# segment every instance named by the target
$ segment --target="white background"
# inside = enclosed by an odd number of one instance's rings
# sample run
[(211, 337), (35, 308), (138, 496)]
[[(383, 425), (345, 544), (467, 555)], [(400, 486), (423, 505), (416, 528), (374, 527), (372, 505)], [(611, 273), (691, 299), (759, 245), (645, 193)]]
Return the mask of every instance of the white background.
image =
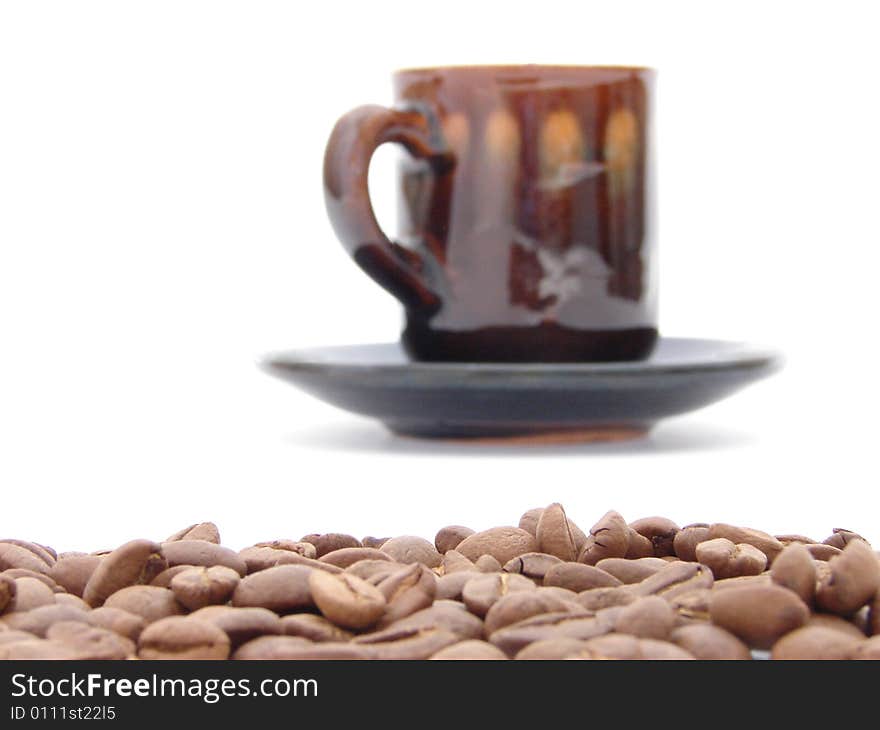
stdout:
[[(2, 2), (0, 15), (0, 533), (73, 549), (107, 548), (138, 535), (160, 539), (191, 522), (214, 519), (230, 546), (318, 531), (432, 536), (443, 524), (514, 524), (525, 509), (559, 500), (585, 529), (612, 507), (631, 519), (659, 512), (680, 521), (726, 521), (822, 538), (839, 525), (880, 540), (877, 486), (877, 305), (880, 253), (877, 225), (880, 118), (876, 24), (867, 16), (871, 3), (491, 2), (111, 2)], [(324, 213), (320, 177), (324, 142), (335, 119), (355, 104), (391, 102), (389, 73), (399, 66), (491, 62), (647, 64), (657, 66), (662, 330), (667, 334), (753, 340), (781, 347), (789, 360), (785, 372), (717, 406), (662, 424), (649, 439), (629, 445), (491, 449), (395, 439), (374, 423), (331, 408), (261, 373), (254, 363), (268, 349), (395, 339), (401, 322), (397, 304), (358, 270), (334, 239)], [(371, 179), (382, 221), (393, 222), (392, 157), (381, 150)]]

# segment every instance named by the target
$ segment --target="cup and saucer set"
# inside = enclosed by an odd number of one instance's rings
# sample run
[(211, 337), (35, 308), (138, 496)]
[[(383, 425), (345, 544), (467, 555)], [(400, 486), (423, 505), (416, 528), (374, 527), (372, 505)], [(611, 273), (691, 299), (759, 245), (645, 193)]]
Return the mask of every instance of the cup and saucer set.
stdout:
[[(295, 350), (269, 354), (262, 363), (266, 371), (335, 406), (382, 421), (394, 433), (431, 438), (561, 440), (617, 440), (644, 435), (657, 421), (711, 404), (778, 370), (782, 359), (771, 349), (737, 342), (659, 336), (656, 318), (657, 282), (650, 119), (655, 72), (645, 67), (522, 66), (454, 67), (406, 70), (394, 74), (395, 107), (362, 106), (341, 117), (331, 134), (324, 159), (324, 185), (328, 213), (337, 236), (360, 267), (403, 304), (407, 321), (400, 342)], [(376, 221), (368, 194), (368, 164), (377, 146), (395, 142), (410, 152), (400, 169), (400, 230), (396, 242), (387, 238)]]

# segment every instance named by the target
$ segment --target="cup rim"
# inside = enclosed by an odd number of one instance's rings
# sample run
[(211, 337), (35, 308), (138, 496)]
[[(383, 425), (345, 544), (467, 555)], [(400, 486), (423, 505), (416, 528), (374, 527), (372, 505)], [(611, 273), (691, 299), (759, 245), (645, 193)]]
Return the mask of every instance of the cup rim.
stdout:
[(549, 64), (531, 63), (517, 64), (510, 64), (459, 64), (428, 66), (417, 66), (400, 68), (393, 72), (393, 76), (420, 75), (434, 73), (503, 73), (507, 74), (530, 73), (552, 73), (575, 74), (612, 72), (657, 74), (656, 67), (640, 65), (597, 64), (593, 65), (569, 64)]

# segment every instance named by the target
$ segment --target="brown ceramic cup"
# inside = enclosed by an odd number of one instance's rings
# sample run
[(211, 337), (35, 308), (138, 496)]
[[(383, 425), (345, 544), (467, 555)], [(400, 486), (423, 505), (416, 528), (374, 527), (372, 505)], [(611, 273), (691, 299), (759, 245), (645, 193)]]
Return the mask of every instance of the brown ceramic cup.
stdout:
[[(362, 106), (341, 117), (330, 136), (323, 164), (326, 205), (336, 234), (362, 269), (404, 304), (406, 315), (403, 343), (412, 358), (436, 361), (522, 361), (551, 362), (632, 360), (647, 357), (656, 341), (656, 280), (650, 124), (654, 72), (646, 68), (542, 66), (416, 68), (394, 74), (395, 107)], [(373, 151), (384, 142), (397, 142), (409, 152), (400, 171), (399, 233), (395, 242), (385, 235), (375, 219), (368, 192), (368, 168)]]

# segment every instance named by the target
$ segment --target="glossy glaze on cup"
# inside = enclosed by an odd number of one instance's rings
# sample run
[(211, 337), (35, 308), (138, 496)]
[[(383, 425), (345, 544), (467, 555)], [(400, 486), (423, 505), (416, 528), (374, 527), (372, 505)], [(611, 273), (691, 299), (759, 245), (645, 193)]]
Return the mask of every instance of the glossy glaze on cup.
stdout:
[(402, 70), (394, 76), (396, 110), (382, 110), (396, 116), (383, 118), (381, 135), (369, 127), (382, 109), (370, 106), (358, 123), (372, 141), (400, 141), (414, 154), (402, 162), (399, 245), (382, 246), (368, 226), (355, 230), (338, 222), (343, 199), (328, 188), (328, 205), (338, 233), (362, 267), (403, 301), (408, 319), (402, 341), (417, 359), (465, 361), (571, 361), (639, 359), (648, 355), (656, 340), (656, 298), (650, 148), (650, 99), (654, 73), (647, 69), (518, 66)]

